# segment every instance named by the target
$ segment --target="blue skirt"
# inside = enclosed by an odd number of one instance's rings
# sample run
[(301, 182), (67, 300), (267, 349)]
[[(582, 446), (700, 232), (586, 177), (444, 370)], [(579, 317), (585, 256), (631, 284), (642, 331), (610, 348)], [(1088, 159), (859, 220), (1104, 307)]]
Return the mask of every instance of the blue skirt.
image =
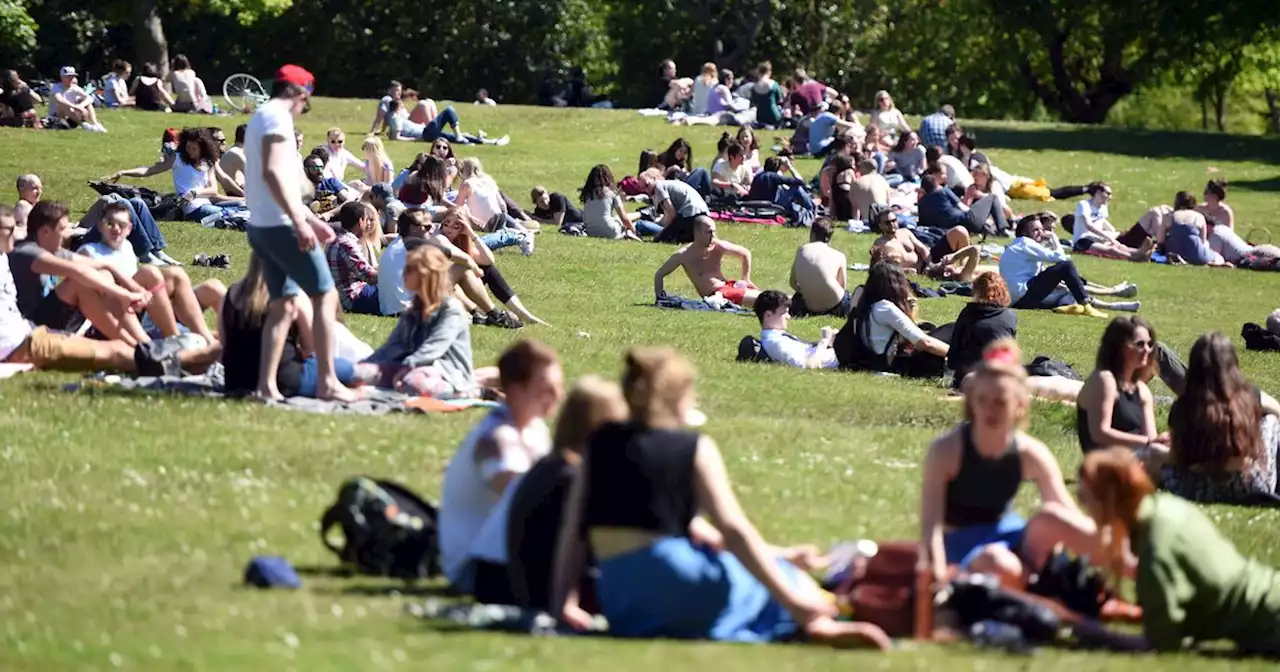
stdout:
[[(798, 627), (790, 615), (732, 554), (699, 548), (686, 538), (671, 537), (660, 540), (645, 548), (598, 562), (597, 593), (603, 615), (608, 619), (610, 634), (625, 637), (700, 639), (743, 642), (767, 642), (788, 639), (797, 633)], [(780, 559), (779, 565), (789, 582), (794, 584), (800, 577), (798, 568)]]

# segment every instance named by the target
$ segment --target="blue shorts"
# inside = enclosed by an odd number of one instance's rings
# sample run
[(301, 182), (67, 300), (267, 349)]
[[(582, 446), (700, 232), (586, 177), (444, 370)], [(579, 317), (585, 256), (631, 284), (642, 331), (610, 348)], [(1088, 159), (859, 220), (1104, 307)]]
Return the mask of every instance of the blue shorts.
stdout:
[(302, 292), (313, 297), (332, 292), (335, 287), (322, 246), (318, 244), (310, 250), (305, 252), (299, 249), (293, 227), (285, 225), (265, 227), (248, 226), (248, 241), (253, 251), (257, 254), (262, 265), (265, 282), (272, 300), (295, 296)]
[(1016, 552), (1020, 549), (1027, 522), (1016, 513), (1006, 513), (996, 524), (975, 525), (954, 529), (944, 534), (944, 547), (948, 564), (957, 564), (963, 568), (967, 567), (983, 548), (990, 545), (999, 545)]
[[(302, 366), (298, 396), (311, 398), (315, 397), (318, 381), (318, 365), (316, 359), (313, 355), (304, 360)], [(341, 358), (334, 358), (334, 372), (339, 381), (345, 385), (351, 385), (355, 383), (355, 363)]]

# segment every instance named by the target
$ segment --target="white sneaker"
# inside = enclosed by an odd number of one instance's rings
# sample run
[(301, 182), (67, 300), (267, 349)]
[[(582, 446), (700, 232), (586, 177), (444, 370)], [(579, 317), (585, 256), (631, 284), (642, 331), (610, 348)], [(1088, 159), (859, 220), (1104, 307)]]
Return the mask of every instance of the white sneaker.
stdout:
[(530, 256), (534, 253), (535, 245), (535, 241), (534, 237), (530, 231), (524, 230), (519, 233), (519, 240), (518, 244), (522, 254), (525, 256)]
[(183, 266), (183, 264), (174, 259), (162, 250), (157, 250), (154, 254), (155, 257), (169, 265), (174, 266)]
[(1115, 296), (1122, 298), (1131, 298), (1136, 296), (1138, 292), (1138, 287), (1136, 284), (1129, 282), (1122, 283)]
[(504, 135), (493, 142), (497, 146), (504, 146), (510, 143), (510, 139), (509, 135)]
[(92, 132), (101, 133), (107, 133), (107, 129), (103, 125), (99, 124), (94, 124), (86, 123), (83, 124), (86, 129)]

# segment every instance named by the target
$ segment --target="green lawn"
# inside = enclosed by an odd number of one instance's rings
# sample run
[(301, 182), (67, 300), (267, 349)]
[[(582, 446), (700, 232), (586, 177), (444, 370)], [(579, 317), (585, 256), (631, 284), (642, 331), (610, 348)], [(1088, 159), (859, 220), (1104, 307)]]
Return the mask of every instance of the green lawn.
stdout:
[[(239, 588), (240, 571), (255, 553), (282, 554), (304, 569), (335, 565), (316, 538), (316, 521), (343, 479), (360, 472), (393, 477), (435, 497), (447, 459), (479, 412), (430, 417), (352, 418), (275, 411), (247, 403), (61, 392), (69, 376), (38, 374), (0, 382), (0, 669), (190, 669), (281, 670), (583, 668), (817, 670), (852, 667), (1024, 669), (1028, 659), (932, 648), (903, 650), (884, 656), (799, 647), (553, 640), (448, 632), (409, 617), (394, 583), (307, 575), (300, 592), (261, 592)], [(706, 430), (721, 444), (739, 495), (767, 539), (782, 543), (916, 535), (919, 463), (929, 440), (959, 419), (960, 406), (941, 401), (938, 385), (867, 376), (735, 364), (737, 340), (759, 328), (752, 319), (651, 309), (651, 274), (672, 248), (564, 237), (553, 232), (540, 235), (535, 256), (500, 253), (503, 270), (530, 308), (555, 326), (514, 332), (480, 327), (473, 332), (477, 364), (488, 364), (517, 336), (542, 338), (561, 351), (570, 378), (593, 372), (616, 377), (623, 349), (641, 343), (677, 346), (700, 369), (700, 404), (711, 418)], [(1151, 204), (1169, 202), (1179, 188), (1198, 193), (1208, 176), (1228, 176), (1241, 230), (1274, 225), (1280, 143), (1252, 137), (967, 122), (996, 163), (1012, 173), (1046, 177), (1053, 186), (1106, 178), (1115, 187), (1114, 222), (1131, 223)], [(594, 163), (610, 163), (619, 177), (632, 173), (641, 148), (662, 149), (679, 134), (692, 140), (701, 166), (712, 157), (719, 128), (678, 129), (631, 112), (464, 106), (464, 127), (513, 136), (509, 147), (471, 149), (505, 189), (523, 203), (535, 183), (573, 195)], [(1218, 328), (1237, 339), (1243, 321), (1260, 321), (1277, 305), (1280, 275), (1139, 265), (1079, 258), (1081, 271), (1097, 282), (1137, 281), (1145, 314), (1163, 339), (1184, 354), (1199, 333)], [(113, 111), (102, 114), (109, 135), (0, 130), (0, 201), (13, 202), (15, 175), (33, 170), (43, 176), (47, 195), (83, 212), (95, 197), (84, 181), (154, 160), (163, 127), (196, 118)], [(1020, 336), (1027, 354), (1050, 354), (1088, 372), (1103, 320), (1023, 312)], [(723, 225), (721, 235), (754, 250), (756, 284), (783, 289), (801, 231)], [(230, 252), (232, 271), (191, 270), (194, 278), (217, 276), (229, 285), (242, 272), (249, 253), (242, 234), (204, 230), (193, 224), (162, 223), (174, 257)], [(1210, 513), (1245, 552), (1280, 564), (1276, 513), (1216, 507)], [(335, 124), (356, 144), (372, 113), (372, 101), (319, 100), (301, 124), (311, 147)], [(1050, 445), (1070, 474), (1079, 462), (1072, 408), (1038, 403), (1031, 430)], [(1043, 669), (1137, 669), (1153, 661), (1044, 651), (1033, 660)], [(1273, 356), (1243, 353), (1244, 369), (1263, 388), (1280, 392), (1280, 370)], [(352, 330), (375, 345), (393, 326), (390, 320), (353, 316)], [(961, 299), (923, 300), (923, 317), (941, 324), (960, 312)], [(854, 261), (865, 261), (871, 238), (838, 233), (834, 242)], [(1161, 667), (1191, 670), (1225, 664), (1186, 657), (1158, 661)], [(423, 145), (395, 143), (390, 152), (403, 167)], [(815, 338), (824, 320), (795, 322), (797, 333)], [(687, 280), (673, 276), (668, 289), (688, 293)], [(150, 185), (168, 191), (171, 183), (163, 176)], [(1235, 667), (1265, 669), (1261, 663), (1229, 663)], [(237, 119), (222, 119), (229, 137)]]

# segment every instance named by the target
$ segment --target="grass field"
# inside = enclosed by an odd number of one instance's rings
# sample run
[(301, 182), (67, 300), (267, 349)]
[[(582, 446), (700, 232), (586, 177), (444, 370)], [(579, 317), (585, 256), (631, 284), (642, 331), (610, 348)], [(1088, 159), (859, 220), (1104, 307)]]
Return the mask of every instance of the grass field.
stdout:
[[(316, 538), (316, 521), (345, 477), (364, 472), (398, 479), (434, 498), (445, 463), (478, 412), (428, 417), (351, 418), (281, 412), (247, 403), (61, 392), (69, 377), (38, 373), (0, 384), (0, 669), (446, 670), (523, 668), (815, 670), (873, 668), (1027, 669), (1063, 670), (1220, 667), (1263, 670), (1265, 665), (1178, 657), (1158, 661), (1044, 651), (1033, 659), (911, 645), (886, 656), (802, 647), (554, 640), (449, 632), (404, 615), (404, 602), (421, 596), (394, 583), (308, 574), (299, 592), (259, 592), (238, 587), (242, 566), (255, 553), (283, 554), (301, 568), (326, 569), (335, 563)], [(672, 248), (546, 235), (531, 258), (503, 251), (502, 268), (528, 306), (555, 326), (514, 332), (482, 327), (473, 331), (477, 365), (489, 364), (513, 338), (537, 337), (560, 349), (569, 377), (596, 372), (616, 378), (622, 350), (639, 342), (679, 347), (700, 369), (699, 398), (744, 504), (767, 538), (778, 543), (915, 536), (921, 458), (930, 439), (956, 422), (961, 410), (935, 384), (735, 364), (737, 340), (759, 329), (754, 319), (653, 310), (650, 278)], [(1006, 170), (1064, 185), (1106, 178), (1116, 189), (1111, 209), (1117, 225), (1133, 222), (1151, 204), (1169, 202), (1179, 188), (1198, 193), (1208, 176), (1228, 176), (1240, 229), (1273, 226), (1280, 180), (1280, 142), (1250, 137), (967, 122), (993, 160)], [(472, 149), (505, 189), (523, 203), (534, 183), (575, 195), (592, 164), (610, 163), (619, 177), (633, 172), (641, 148), (662, 148), (681, 133), (691, 140), (700, 166), (712, 158), (719, 129), (677, 129), (629, 112), (460, 107), (465, 129), (512, 134), (509, 147)], [(1184, 354), (1199, 333), (1218, 328), (1237, 340), (1242, 322), (1261, 321), (1278, 303), (1280, 275), (1143, 265), (1079, 258), (1084, 275), (1101, 283), (1133, 280), (1159, 337)], [(101, 115), (111, 134), (0, 131), (0, 201), (13, 202), (15, 175), (33, 171), (43, 176), (47, 198), (63, 200), (82, 213), (95, 197), (84, 181), (155, 160), (162, 128), (195, 118), (112, 111)], [(1019, 335), (1028, 354), (1050, 354), (1088, 372), (1104, 321), (1024, 311)], [(754, 250), (756, 284), (784, 289), (793, 251), (806, 238), (803, 231), (723, 226), (720, 235)], [(173, 257), (230, 252), (232, 271), (191, 270), (194, 278), (238, 279), (249, 254), (243, 235), (162, 222)], [(1211, 515), (1246, 553), (1280, 564), (1279, 514), (1259, 510), (1214, 508)], [(372, 101), (319, 100), (300, 124), (311, 147), (329, 126), (342, 126), (355, 145), (372, 114)], [(1069, 474), (1079, 463), (1072, 408), (1037, 403), (1031, 431), (1050, 445)], [(1246, 372), (1263, 389), (1280, 392), (1280, 369), (1274, 356), (1241, 353)], [(922, 317), (942, 324), (964, 305), (955, 298), (921, 301)], [(352, 317), (354, 332), (375, 344), (392, 328), (388, 319)], [(872, 237), (838, 233), (834, 244), (863, 262)], [(398, 168), (423, 146), (397, 142), (390, 150)], [(795, 332), (815, 339), (823, 319), (794, 322)], [(672, 276), (668, 291), (691, 292), (685, 278)], [(149, 184), (169, 191), (168, 176)], [(238, 119), (222, 119), (229, 137)]]

